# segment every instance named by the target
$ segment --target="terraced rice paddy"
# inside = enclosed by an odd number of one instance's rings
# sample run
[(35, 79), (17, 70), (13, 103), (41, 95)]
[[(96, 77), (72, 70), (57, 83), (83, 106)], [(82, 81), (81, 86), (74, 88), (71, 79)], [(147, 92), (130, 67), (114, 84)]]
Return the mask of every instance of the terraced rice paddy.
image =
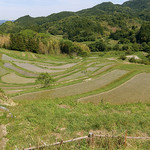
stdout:
[(20, 69), (14, 66), (10, 63), (5, 63), (4, 65), (5, 67), (17, 72), (20, 74), (21, 74), (28, 77), (36, 77), (39, 75), (32, 73), (28, 72)]
[(30, 83), (34, 83), (35, 81), (35, 79), (21, 77), (15, 74), (16, 73), (11, 73), (9, 74), (8, 74), (2, 77), (1, 80), (6, 83), (22, 84)]
[(0, 66), (0, 76), (2, 76), (6, 74), (7, 73), (9, 72)]
[(39, 66), (48, 68), (49, 69), (67, 69), (72, 67), (76, 65), (76, 63), (71, 63), (73, 64), (68, 64), (56, 66), (52, 66), (48, 65), (50, 66), (46, 65), (39, 65)]
[(55, 78), (62, 78), (60, 77), (64, 78), (64, 76), (70, 76), (68, 75), (78, 72), (76, 71), (80, 71), (78, 69), (74, 69), (74, 70), (67, 73), (61, 74), (62, 75), (57, 75), (53, 78), (57, 79)]
[(2, 56), (2, 60), (13, 61), (22, 61), (8, 56), (4, 54)]
[[(132, 79), (128, 81), (128, 73), (134, 70), (140, 72), (139, 68), (138, 70), (139, 65), (135, 65), (135, 67), (132, 65), (123, 63), (116, 58), (111, 58), (91, 57), (83, 59), (84, 58), (68, 59), (68, 58), (61, 60), (50, 59), (44, 55), (40, 55), (27, 52), (23, 52), (11, 51), (0, 49), (2, 61), (0, 68), (0, 72), (1, 80), (0, 87), (8, 94), (14, 96), (21, 95), (13, 98), (18, 100), (21, 99), (39, 99), (44, 97), (47, 98), (53, 98), (71, 96), (83, 97), (80, 101), (99, 103), (102, 99), (107, 102), (116, 103), (131, 102), (144, 100), (145, 101), (149, 101), (149, 88), (150, 84), (148, 74), (144, 73), (140, 74), (136, 76)], [(47, 72), (52, 75), (52, 77), (56, 79), (56, 81), (49, 89), (43, 90), (35, 81), (38, 75), (43, 72)], [(150, 68), (140, 65), (141, 72), (150, 72)], [(113, 90), (107, 92), (89, 96), (84, 98), (83, 95), (88, 95), (104, 91), (112, 89)], [(138, 94), (140, 90), (142, 94)], [(38, 92), (35, 91), (38, 87)], [(18, 57), (12, 57), (16, 55)], [(135, 87), (140, 87), (139, 89)], [(20, 85), (24, 84), (25, 86)]]
[(23, 94), (25, 95), (15, 97), (15, 99), (29, 99), (27, 100), (34, 99), (39, 99), (44, 97), (47, 98), (49, 97), (50, 98), (64, 97), (69, 96), (76, 95), (89, 92), (95, 90), (96, 90), (105, 86), (118, 79), (124, 75), (128, 73), (128, 71), (122, 70), (115, 70), (113, 71), (108, 73), (99, 78), (95, 79), (89, 81), (76, 84), (55, 89), (46, 91), (39, 92), (28, 94)]
[(64, 70), (53, 70), (41, 68), (33, 64), (25, 63), (15, 62), (16, 65), (27, 70), (34, 72), (40, 73), (44, 72), (51, 73), (60, 72)]
[(6, 93), (4, 94), (8, 94), (6, 95), (11, 94), (15, 94), (24, 90), (8, 90), (4, 92)]
[(90, 67), (86, 69), (88, 70), (87, 71), (93, 72), (97, 70), (99, 68), (97, 67)]
[(58, 82), (70, 80), (72, 80), (82, 77), (87, 77), (99, 68), (97, 67), (90, 67), (86, 69), (85, 70), (74, 73), (65, 77), (62, 77), (62, 78), (58, 80)]
[(150, 73), (142, 73), (134, 77), (133, 78), (122, 85), (110, 91), (94, 95), (79, 99), (80, 102), (88, 102), (99, 103), (102, 99), (105, 102), (109, 102), (113, 104), (133, 103), (136, 102), (143, 102), (143, 100), (146, 101), (150, 101)]
[(114, 66), (114, 64), (110, 64), (112, 65), (105, 66), (102, 68), (96, 71), (93, 75), (96, 75), (101, 73), (109, 69)]
[(80, 77), (86, 76), (86, 72), (84, 71), (80, 71), (78, 72), (77, 72), (65, 77), (62, 77), (62, 78), (57, 81), (59, 82), (69, 80), (73, 80)]

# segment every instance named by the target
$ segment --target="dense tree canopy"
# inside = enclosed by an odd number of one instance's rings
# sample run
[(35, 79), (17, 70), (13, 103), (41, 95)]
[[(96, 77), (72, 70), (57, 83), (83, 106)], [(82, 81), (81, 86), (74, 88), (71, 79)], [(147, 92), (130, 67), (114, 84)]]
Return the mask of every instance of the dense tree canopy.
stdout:
[(138, 34), (137, 33), (137, 38), (138, 42), (142, 43), (145, 42), (147, 43), (150, 42), (150, 22), (146, 23), (144, 23), (141, 27)]

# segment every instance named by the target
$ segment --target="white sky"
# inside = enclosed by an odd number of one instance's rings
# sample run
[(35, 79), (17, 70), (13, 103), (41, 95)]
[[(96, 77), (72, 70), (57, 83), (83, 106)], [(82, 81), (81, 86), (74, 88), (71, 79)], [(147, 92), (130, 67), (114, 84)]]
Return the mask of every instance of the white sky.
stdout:
[(103, 2), (107, 2), (110, 1), (114, 3), (115, 4), (121, 4), (128, 0), (0, 0), (0, 20), (14, 20), (20, 17), (27, 15), (29, 15), (33, 17), (46, 16), (50, 15), (50, 14), (59, 12), (64, 11), (76, 11), (92, 7)]

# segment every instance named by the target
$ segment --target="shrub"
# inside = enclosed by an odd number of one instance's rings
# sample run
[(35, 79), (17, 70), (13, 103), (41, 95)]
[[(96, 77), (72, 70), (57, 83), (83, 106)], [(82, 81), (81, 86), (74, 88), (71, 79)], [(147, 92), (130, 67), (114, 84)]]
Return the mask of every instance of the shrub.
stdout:
[(134, 54), (132, 53), (134, 52), (130, 49), (128, 49), (125, 54), (128, 55)]
[(121, 60), (125, 60), (127, 58), (125, 57), (127, 56), (124, 55), (120, 56), (120, 58)]
[(4, 93), (4, 90), (0, 88), (0, 93)]
[(133, 63), (137, 63), (137, 60), (133, 57), (129, 59), (129, 62)]
[(36, 82), (42, 84), (40, 85), (44, 85), (41, 87), (46, 87), (50, 86), (50, 84), (54, 82), (54, 79), (47, 73), (41, 73), (37, 79)]
[(125, 44), (122, 48), (122, 50), (128, 50), (130, 48), (126, 45)]
[(94, 52), (105, 51), (107, 50), (107, 47), (105, 43), (104, 42), (100, 40), (101, 41), (96, 41), (95, 43), (89, 44), (89, 47), (93, 53)]

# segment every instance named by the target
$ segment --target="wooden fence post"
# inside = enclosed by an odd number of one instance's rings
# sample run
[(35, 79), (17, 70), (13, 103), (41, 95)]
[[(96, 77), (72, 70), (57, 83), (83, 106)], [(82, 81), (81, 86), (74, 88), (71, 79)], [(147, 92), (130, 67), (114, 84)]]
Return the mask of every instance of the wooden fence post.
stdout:
[(95, 142), (94, 144), (94, 137), (95, 139), (94, 134), (92, 134), (92, 146), (94, 147)]
[(61, 147), (63, 143), (63, 138), (60, 143), (60, 147)]
[(93, 133), (89, 133), (88, 137), (89, 139), (89, 146), (93, 145), (92, 146), (95, 144), (94, 143), (94, 134)]
[(127, 129), (125, 133), (124, 145), (126, 148), (127, 144)]

